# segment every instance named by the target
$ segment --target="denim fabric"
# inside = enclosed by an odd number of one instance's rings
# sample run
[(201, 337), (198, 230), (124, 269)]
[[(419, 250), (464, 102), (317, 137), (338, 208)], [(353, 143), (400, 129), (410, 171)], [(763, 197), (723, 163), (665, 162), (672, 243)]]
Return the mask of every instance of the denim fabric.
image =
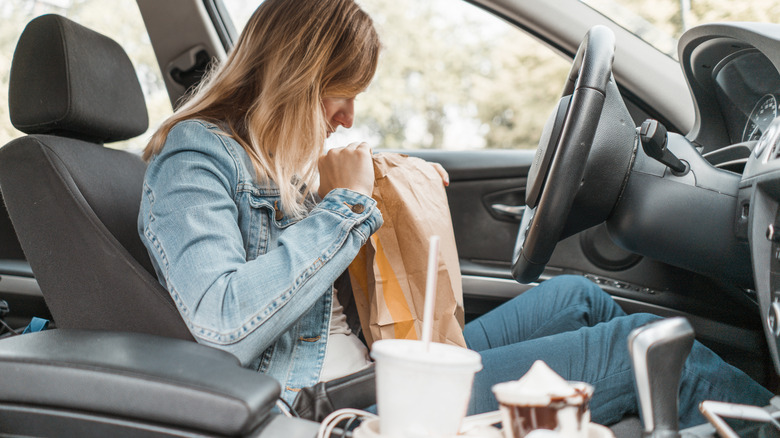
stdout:
[[(473, 321), (465, 327), (464, 333), (468, 346), (482, 355), (483, 369), (476, 375), (469, 412), (473, 414), (497, 409), (497, 403), (491, 391), (492, 384), (521, 378), (536, 359), (543, 360), (565, 379), (583, 381), (594, 385), (595, 391), (591, 404), (593, 421), (603, 424), (613, 424), (627, 414), (638, 414), (638, 405), (627, 344), (628, 335), (631, 330), (659, 318), (648, 314), (626, 315), (610, 296), (593, 283), (581, 277), (561, 276), (545, 282)], [(706, 421), (698, 410), (698, 402), (708, 399), (764, 406), (773, 395), (739, 370), (727, 364), (699, 342), (695, 342), (683, 371), (680, 393), (680, 428), (689, 427)]]
[(272, 182), (258, 182), (248, 156), (240, 145), (213, 125), (198, 121), (184, 121), (172, 129), (161, 152), (151, 160), (146, 174), (138, 224), (139, 232), (149, 252), (161, 284), (168, 289), (183, 319), (198, 342), (228, 351), (238, 357), (242, 365), (271, 375), (284, 385), (283, 397), (291, 402), (297, 390), (318, 382), (326, 347), (331, 310), (332, 284), (347, 267), (369, 236), (381, 226), (382, 218), (373, 199), (346, 189), (332, 190), (301, 220), (280, 216), (278, 187)]

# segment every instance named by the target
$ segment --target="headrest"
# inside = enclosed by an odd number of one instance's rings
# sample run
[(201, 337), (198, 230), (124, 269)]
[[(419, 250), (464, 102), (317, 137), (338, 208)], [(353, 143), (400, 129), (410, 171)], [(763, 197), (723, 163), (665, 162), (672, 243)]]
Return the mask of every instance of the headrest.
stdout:
[(58, 15), (43, 15), (31, 21), (21, 35), (14, 54), (10, 73), (9, 90), (9, 107), (12, 124), (19, 130), (28, 134), (52, 134), (102, 143), (128, 139), (144, 133), (148, 126), (148, 115), (142, 91), (132, 63), (123, 49), (111, 39)]

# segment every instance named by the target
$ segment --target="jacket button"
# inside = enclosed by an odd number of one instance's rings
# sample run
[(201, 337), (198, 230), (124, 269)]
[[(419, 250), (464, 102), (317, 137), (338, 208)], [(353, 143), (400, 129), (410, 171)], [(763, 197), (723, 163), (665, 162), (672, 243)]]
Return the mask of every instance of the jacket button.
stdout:
[(365, 210), (365, 208), (363, 204), (356, 204), (351, 207), (351, 211), (357, 214), (360, 214), (364, 212)]

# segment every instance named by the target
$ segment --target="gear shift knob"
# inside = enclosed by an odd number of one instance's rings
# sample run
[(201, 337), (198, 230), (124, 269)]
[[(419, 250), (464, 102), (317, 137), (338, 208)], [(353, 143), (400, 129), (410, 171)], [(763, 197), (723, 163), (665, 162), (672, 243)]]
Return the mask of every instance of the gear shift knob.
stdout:
[(647, 438), (679, 438), (678, 398), (681, 373), (686, 359), (693, 345), (694, 333), (690, 324), (683, 316), (656, 321), (631, 331), (628, 340), (628, 346), (635, 377), (635, 383), (640, 406), (640, 416), (644, 425), (643, 436)]

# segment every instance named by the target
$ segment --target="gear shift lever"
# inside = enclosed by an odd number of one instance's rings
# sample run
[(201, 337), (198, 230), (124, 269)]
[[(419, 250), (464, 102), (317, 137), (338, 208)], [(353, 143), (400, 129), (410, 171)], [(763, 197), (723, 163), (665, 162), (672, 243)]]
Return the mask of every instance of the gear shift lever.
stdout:
[(640, 405), (640, 416), (644, 425), (643, 434), (644, 438), (680, 438), (679, 430), (678, 405), (680, 379), (683, 366), (693, 344), (694, 332), (689, 322), (684, 317), (675, 317), (654, 322), (638, 328), (631, 332), (628, 339), (628, 347), (634, 371), (636, 388)]

